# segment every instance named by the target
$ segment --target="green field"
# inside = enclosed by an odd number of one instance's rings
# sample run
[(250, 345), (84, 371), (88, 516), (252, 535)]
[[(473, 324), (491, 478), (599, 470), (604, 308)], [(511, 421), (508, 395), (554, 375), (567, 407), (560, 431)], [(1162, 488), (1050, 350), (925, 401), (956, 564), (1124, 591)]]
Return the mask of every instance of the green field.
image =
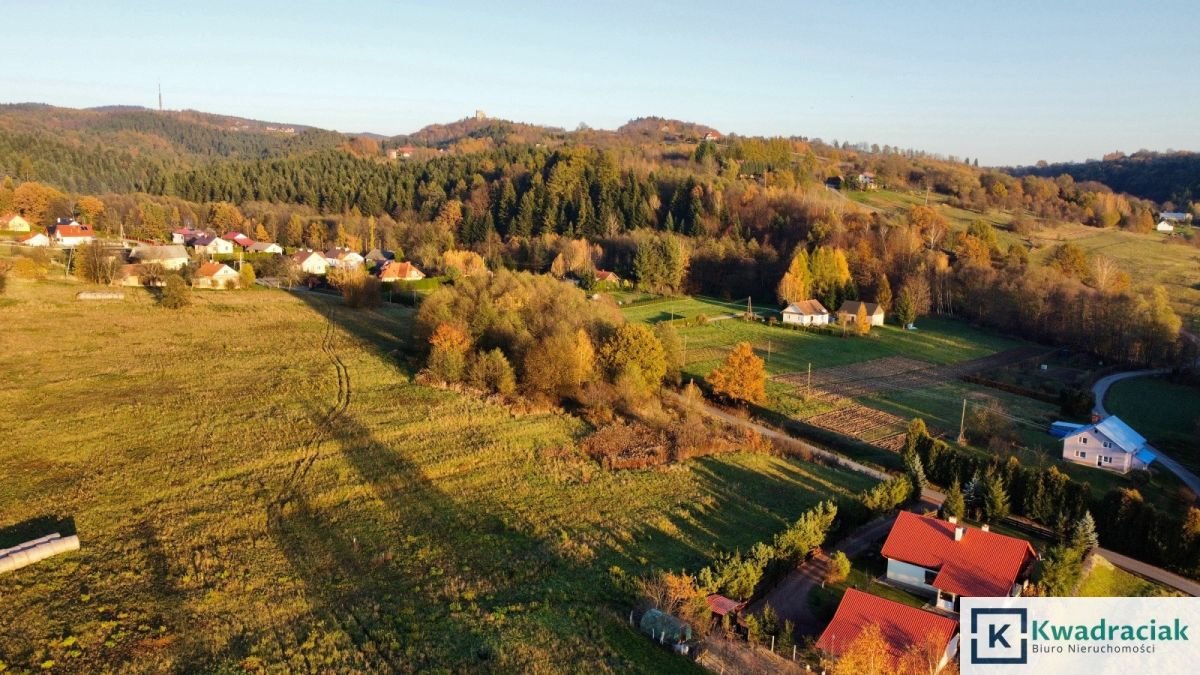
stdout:
[(1105, 406), (1108, 411), (1119, 416), (1142, 434), (1152, 443), (1195, 471), (1200, 471), (1200, 451), (1196, 446), (1197, 426), (1200, 422), (1200, 387), (1170, 382), (1162, 378), (1134, 378), (1113, 383), (1106, 397)]
[(1076, 597), (1146, 597), (1180, 595), (1176, 591), (1149, 580), (1137, 576), (1115, 567), (1105, 559), (1101, 558), (1095, 561), (1091, 570), (1081, 583), (1076, 593)]
[(574, 443), (587, 431), (582, 422), (566, 414), (519, 415), (474, 397), (413, 384), (405, 350), (411, 315), (401, 307), (354, 314), (324, 296), (268, 291), (196, 293), (194, 306), (177, 312), (160, 308), (139, 289), (117, 304), (80, 304), (74, 283), (11, 281), (0, 316), (5, 338), (0, 356), (0, 427), (10, 431), (0, 452), (0, 547), (54, 528), (77, 531), (83, 548), (0, 577), (0, 662), (15, 671), (45, 667), (69, 672), (239, 670), (268, 666), (277, 671), (667, 671), (688, 666), (625, 627), (630, 578), (658, 568), (697, 568), (715, 554), (765, 540), (818, 500), (860, 491), (871, 483), (859, 475), (774, 457), (738, 454), (699, 460), (657, 471), (608, 473), (580, 455)]

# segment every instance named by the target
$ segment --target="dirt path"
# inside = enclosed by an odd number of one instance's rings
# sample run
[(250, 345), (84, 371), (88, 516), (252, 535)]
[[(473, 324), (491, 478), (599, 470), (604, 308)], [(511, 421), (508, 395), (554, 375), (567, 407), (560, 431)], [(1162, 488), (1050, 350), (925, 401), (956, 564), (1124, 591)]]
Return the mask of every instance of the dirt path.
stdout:
[[(813, 615), (808, 603), (808, 597), (813, 588), (820, 584), (828, 569), (830, 558), (822, 550), (816, 556), (797, 567), (779, 584), (768, 593), (765, 598), (758, 601), (750, 608), (753, 613), (761, 612), (764, 603), (770, 604), (781, 620), (791, 620), (795, 623), (797, 641), (808, 635), (819, 635), (825, 626)], [(839, 550), (851, 557), (861, 554), (873, 544), (886, 536), (894, 521), (894, 515), (870, 522), (859, 528), (837, 543), (831, 550)]]

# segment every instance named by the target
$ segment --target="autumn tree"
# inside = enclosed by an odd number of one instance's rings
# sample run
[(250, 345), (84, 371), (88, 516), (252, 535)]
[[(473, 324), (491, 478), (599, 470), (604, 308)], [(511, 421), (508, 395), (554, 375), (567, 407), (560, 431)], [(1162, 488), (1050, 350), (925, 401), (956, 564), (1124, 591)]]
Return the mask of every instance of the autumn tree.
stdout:
[(489, 351), (480, 353), (473, 358), (468, 372), (468, 381), (475, 387), (483, 390), (506, 395), (512, 394), (516, 388), (516, 383), (514, 371), (507, 358), (501, 350), (497, 348)]
[(449, 323), (443, 323), (437, 327), (429, 341), (431, 347), (427, 363), (428, 369), (432, 375), (445, 382), (456, 382), (462, 379), (466, 365), (468, 353), (471, 347), (471, 339), (460, 327)]
[(864, 303), (859, 302), (855, 318), (855, 330), (858, 336), (865, 336), (869, 334), (871, 329), (871, 322)]
[(832, 584), (837, 584), (847, 579), (851, 570), (851, 563), (847, 555), (842, 551), (836, 551), (830, 558), (829, 564), (824, 577), (825, 583)]
[(76, 249), (75, 273), (78, 277), (92, 283), (106, 285), (112, 282), (120, 268), (121, 264), (118, 258), (113, 254), (99, 241), (93, 241)]
[(709, 374), (708, 379), (715, 393), (735, 401), (758, 404), (766, 398), (765, 388), (766, 374), (763, 360), (757, 356), (749, 342), (741, 342), (736, 345), (721, 365)]
[(105, 209), (105, 205), (103, 201), (96, 197), (92, 196), (83, 196), (76, 201), (75, 210), (76, 218), (81, 222), (96, 225), (103, 214)]
[(452, 276), (467, 277), (482, 275), (487, 273), (487, 267), (483, 258), (477, 253), (467, 250), (448, 250), (442, 254), (441, 264), (443, 271)]
[(892, 675), (895, 670), (895, 663), (887, 643), (878, 624), (872, 623), (864, 627), (859, 634), (842, 648), (830, 672), (834, 675)]
[(256, 273), (252, 263), (243, 263), (239, 272), (240, 286), (243, 289), (252, 289), (256, 281)]
[(890, 312), (892, 308), (893, 296), (892, 289), (888, 277), (885, 273), (880, 273), (878, 279), (876, 294), (876, 302), (885, 313)]
[(896, 666), (896, 675), (936, 675), (940, 673), (950, 675), (947, 669), (941, 669), (947, 646), (951, 638), (949, 634), (935, 630), (930, 632), (914, 643), (908, 646), (900, 656)]
[(189, 305), (191, 301), (187, 284), (179, 274), (172, 273), (167, 275), (165, 282), (163, 293), (159, 301), (160, 305), (166, 308), (173, 309), (177, 309), (185, 307)]
[(639, 388), (644, 391), (658, 387), (666, 374), (668, 365), (665, 351), (661, 342), (650, 327), (639, 323), (628, 323), (618, 328), (614, 334), (600, 348), (600, 361), (607, 375), (614, 381), (621, 377), (629, 378)]
[(805, 300), (811, 298), (812, 280), (808, 251), (801, 245), (794, 255), (788, 267), (777, 288), (777, 296), (780, 304), (788, 304)]

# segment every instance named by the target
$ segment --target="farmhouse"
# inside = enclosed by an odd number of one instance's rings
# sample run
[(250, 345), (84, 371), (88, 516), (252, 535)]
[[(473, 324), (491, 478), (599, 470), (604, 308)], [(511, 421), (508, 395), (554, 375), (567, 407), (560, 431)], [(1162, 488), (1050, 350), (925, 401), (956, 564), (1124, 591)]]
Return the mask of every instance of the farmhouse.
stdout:
[(141, 263), (156, 263), (168, 270), (179, 270), (188, 264), (190, 259), (186, 249), (181, 245), (142, 245), (133, 249), (130, 256)]
[(603, 283), (612, 284), (618, 286), (622, 285), (622, 280), (615, 272), (604, 270), (597, 270), (595, 273), (595, 279), (597, 283)]
[(18, 242), (23, 245), (33, 247), (48, 247), (50, 244), (50, 240), (45, 234), (39, 233), (29, 233), (19, 238)]
[(216, 262), (209, 262), (202, 265), (193, 276), (192, 286), (196, 288), (225, 289), (238, 285), (239, 273), (227, 265)]
[(871, 326), (880, 326), (884, 325), (885, 314), (882, 308), (876, 303), (846, 300), (837, 311), (837, 317), (838, 323), (847, 324), (853, 324), (857, 319), (857, 315), (860, 307), (864, 307)]
[(69, 248), (84, 244), (91, 243), (94, 239), (94, 232), (91, 225), (74, 223), (72, 220), (70, 223), (57, 223), (51, 227), (53, 240), (60, 246)]
[(416, 266), (409, 262), (397, 262), (393, 261), (385, 264), (380, 273), (380, 280), (385, 282), (404, 281), (413, 281), (423, 279), (425, 276)]
[(1099, 422), (1076, 430), (1063, 438), (1063, 458), (1068, 461), (1093, 466), (1123, 474), (1136, 469), (1144, 469), (1156, 459), (1156, 454), (1143, 437), (1116, 416), (1110, 416)]
[(332, 267), (341, 268), (355, 268), (363, 265), (364, 259), (362, 255), (347, 248), (335, 248), (326, 252), (325, 256)]
[(283, 249), (279, 244), (270, 242), (254, 242), (249, 246), (247, 250), (253, 253), (276, 254), (283, 254)]
[(836, 657), (872, 623), (878, 626), (892, 656), (897, 658), (913, 645), (924, 645), (932, 641), (941, 657), (933, 672), (941, 671), (955, 656), (958, 646), (958, 622), (951, 618), (919, 609), (851, 588), (846, 590), (832, 619), (816, 643), (817, 648)]
[(297, 265), (302, 272), (313, 275), (325, 275), (328, 271), (329, 267), (329, 263), (325, 256), (320, 253), (310, 250), (296, 252), (292, 257), (293, 262)]
[(812, 325), (827, 325), (829, 321), (829, 312), (818, 300), (810, 299), (789, 304), (781, 313), (782, 323), (786, 324), (807, 326)]
[(203, 252), (211, 255), (232, 254), (234, 245), (232, 242), (210, 234), (202, 234), (194, 238), (191, 245), (198, 252)]
[(981, 529), (961, 525), (953, 518), (948, 521), (900, 511), (881, 552), (888, 561), (886, 576), (888, 580), (933, 595), (936, 608), (957, 613), (959, 597), (996, 597), (1017, 596), (1025, 585), (1037, 556), (1028, 541), (991, 532), (985, 526)]
[(0, 229), (17, 232), (30, 232), (30, 223), (19, 214), (7, 214), (0, 217)]

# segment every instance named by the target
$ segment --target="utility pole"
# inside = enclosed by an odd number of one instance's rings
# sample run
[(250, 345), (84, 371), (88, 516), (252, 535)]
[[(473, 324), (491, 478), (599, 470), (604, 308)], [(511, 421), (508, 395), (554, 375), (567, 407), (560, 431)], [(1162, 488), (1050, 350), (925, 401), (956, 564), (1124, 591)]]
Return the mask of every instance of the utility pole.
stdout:
[(960, 431), (957, 440), (959, 444), (965, 444), (965, 415), (967, 403), (966, 397), (963, 400), (962, 411), (960, 419)]
[(769, 364), (771, 355), (771, 340), (768, 336), (767, 341), (767, 356), (766, 363)]
[(747, 302), (747, 317), (746, 315), (747, 320), (753, 320), (752, 301), (752, 297), (748, 295)]
[(812, 372), (811, 363), (810, 361), (807, 365), (807, 397), (811, 398), (812, 393), (811, 384), (811, 376)]

